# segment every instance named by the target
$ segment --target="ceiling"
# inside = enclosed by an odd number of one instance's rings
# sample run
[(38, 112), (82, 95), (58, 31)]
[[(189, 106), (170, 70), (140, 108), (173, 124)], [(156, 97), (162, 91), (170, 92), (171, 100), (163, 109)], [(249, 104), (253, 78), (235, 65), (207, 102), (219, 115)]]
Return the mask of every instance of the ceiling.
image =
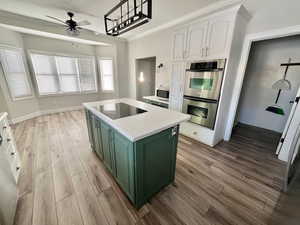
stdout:
[[(76, 12), (76, 17), (73, 19), (81, 20), (85, 19), (93, 23), (85, 28), (96, 32), (97, 33), (104, 33), (104, 14), (120, 1), (118, 0), (0, 0), (0, 9), (22, 15), (45, 20), (56, 23), (45, 16), (48, 15), (60, 18), (64, 20), (66, 19), (66, 11), (72, 11)], [(229, 0), (153, 0), (153, 19), (148, 23), (123, 35), (122, 37), (131, 38), (138, 34), (140, 34), (156, 28), (193, 12), (217, 2), (225, 2)]]

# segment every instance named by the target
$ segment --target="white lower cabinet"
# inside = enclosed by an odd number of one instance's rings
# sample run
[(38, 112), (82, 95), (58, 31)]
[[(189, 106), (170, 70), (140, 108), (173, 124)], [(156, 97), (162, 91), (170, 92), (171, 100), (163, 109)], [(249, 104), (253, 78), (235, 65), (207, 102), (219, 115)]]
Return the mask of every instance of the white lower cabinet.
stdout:
[(170, 94), (169, 105), (169, 109), (181, 112), (182, 111), (183, 99), (184, 84), (185, 80), (184, 81), (185, 71), (185, 67), (186, 63), (182, 62), (174, 62), (176, 63), (172, 63), (171, 70), (171, 77)]
[(0, 225), (13, 225), (14, 219), (17, 203), (18, 196), (17, 183), (21, 168), (21, 163), (12, 132), (7, 119), (7, 113), (0, 113), (0, 194), (1, 198), (0, 203)]

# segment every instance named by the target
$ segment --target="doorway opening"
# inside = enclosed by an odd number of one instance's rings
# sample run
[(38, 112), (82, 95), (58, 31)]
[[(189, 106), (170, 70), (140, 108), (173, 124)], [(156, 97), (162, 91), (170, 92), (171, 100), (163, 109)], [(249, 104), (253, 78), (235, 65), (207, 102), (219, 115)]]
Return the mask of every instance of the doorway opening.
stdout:
[(156, 71), (156, 57), (150, 57), (148, 58), (136, 59), (136, 99), (142, 101), (144, 96), (151, 96), (155, 95), (155, 91)]
[[(250, 51), (243, 84), (235, 119), (234, 127), (232, 133), (232, 137), (243, 135), (247, 139), (251, 139), (253, 144), (257, 145), (262, 151), (266, 151), (271, 157), (277, 158), (276, 151), (277, 147), (281, 141), (281, 137), (286, 125), (300, 86), (300, 66), (290, 67), (287, 72), (285, 79), (283, 79), (285, 73), (286, 67), (280, 65), (288, 62), (290, 58), (292, 62), (300, 62), (300, 35), (286, 37), (253, 42)], [(278, 81), (285, 81), (290, 84), (290, 89), (281, 90), (275, 87)], [(269, 110), (270, 108), (281, 109), (279, 113), (275, 110)]]

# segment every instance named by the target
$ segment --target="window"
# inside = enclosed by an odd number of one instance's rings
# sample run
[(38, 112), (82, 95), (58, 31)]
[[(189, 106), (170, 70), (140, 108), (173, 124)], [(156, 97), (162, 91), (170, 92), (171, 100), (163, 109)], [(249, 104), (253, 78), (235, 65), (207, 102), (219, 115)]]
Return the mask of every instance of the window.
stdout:
[(111, 59), (99, 59), (99, 63), (101, 76), (101, 83), (102, 91), (106, 92), (110, 92), (114, 91), (114, 82), (113, 65), (113, 60)]
[(26, 98), (32, 97), (32, 90), (28, 79), (28, 75), (26, 70), (25, 68), (25, 64), (22, 49), (4, 49), (0, 48), (0, 59), (3, 70), (10, 94), (13, 100), (18, 100)]
[(76, 93), (93, 92), (97, 91), (95, 72), (95, 63), (93, 57), (83, 57), (61, 56), (38, 54), (32, 53), (31, 57), (35, 73), (38, 89), (40, 95), (61, 94), (68, 93)]

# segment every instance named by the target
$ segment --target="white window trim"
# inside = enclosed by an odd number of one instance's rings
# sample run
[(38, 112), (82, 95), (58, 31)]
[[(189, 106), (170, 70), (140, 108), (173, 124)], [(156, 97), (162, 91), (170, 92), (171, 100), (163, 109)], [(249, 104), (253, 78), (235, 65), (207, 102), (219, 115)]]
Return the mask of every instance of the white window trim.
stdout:
[[(104, 93), (115, 93), (116, 91), (116, 76), (115, 61), (114, 57), (99, 57), (98, 56), (97, 61), (99, 72), (100, 80), (101, 92)], [(102, 83), (103, 83), (102, 76), (102, 71), (99, 61), (101, 60), (112, 60), (113, 70), (113, 90), (103, 90)]]
[[(30, 64), (34, 78), (34, 83), (36, 88), (37, 94), (38, 97), (41, 98), (54, 97), (67, 96), (80, 95), (93, 94), (98, 93), (98, 87), (97, 72), (96, 67), (97, 63), (96, 60), (97, 60), (95, 56), (89, 55), (68, 54), (62, 53), (58, 53), (43, 51), (28, 49), (30, 50), (27, 50), (30, 60)], [(80, 91), (75, 92), (59, 93), (54, 93), (40, 94), (38, 87), (37, 77), (36, 77), (34, 65), (32, 59), (31, 54), (38, 54), (50, 56), (70, 57), (79, 58), (89, 58), (93, 59), (94, 63), (94, 72), (95, 86), (95, 90), (89, 91), (84, 91), (80, 92)]]
[(5, 68), (1, 63), (1, 60), (0, 63), (1, 67), (4, 74), (4, 77), (6, 84), (9, 96), (12, 101), (20, 101), (29, 99), (33, 99), (35, 96), (31, 78), (29, 74), (28, 65), (27, 59), (26, 58), (25, 53), (23, 49), (18, 47), (8, 45), (4, 45), (0, 44), (0, 50), (17, 50), (21, 52), (21, 56), (23, 61), (25, 73), (27, 80), (31, 93), (31, 95), (22, 97), (14, 97), (9, 86), (8, 79), (8, 74)]

